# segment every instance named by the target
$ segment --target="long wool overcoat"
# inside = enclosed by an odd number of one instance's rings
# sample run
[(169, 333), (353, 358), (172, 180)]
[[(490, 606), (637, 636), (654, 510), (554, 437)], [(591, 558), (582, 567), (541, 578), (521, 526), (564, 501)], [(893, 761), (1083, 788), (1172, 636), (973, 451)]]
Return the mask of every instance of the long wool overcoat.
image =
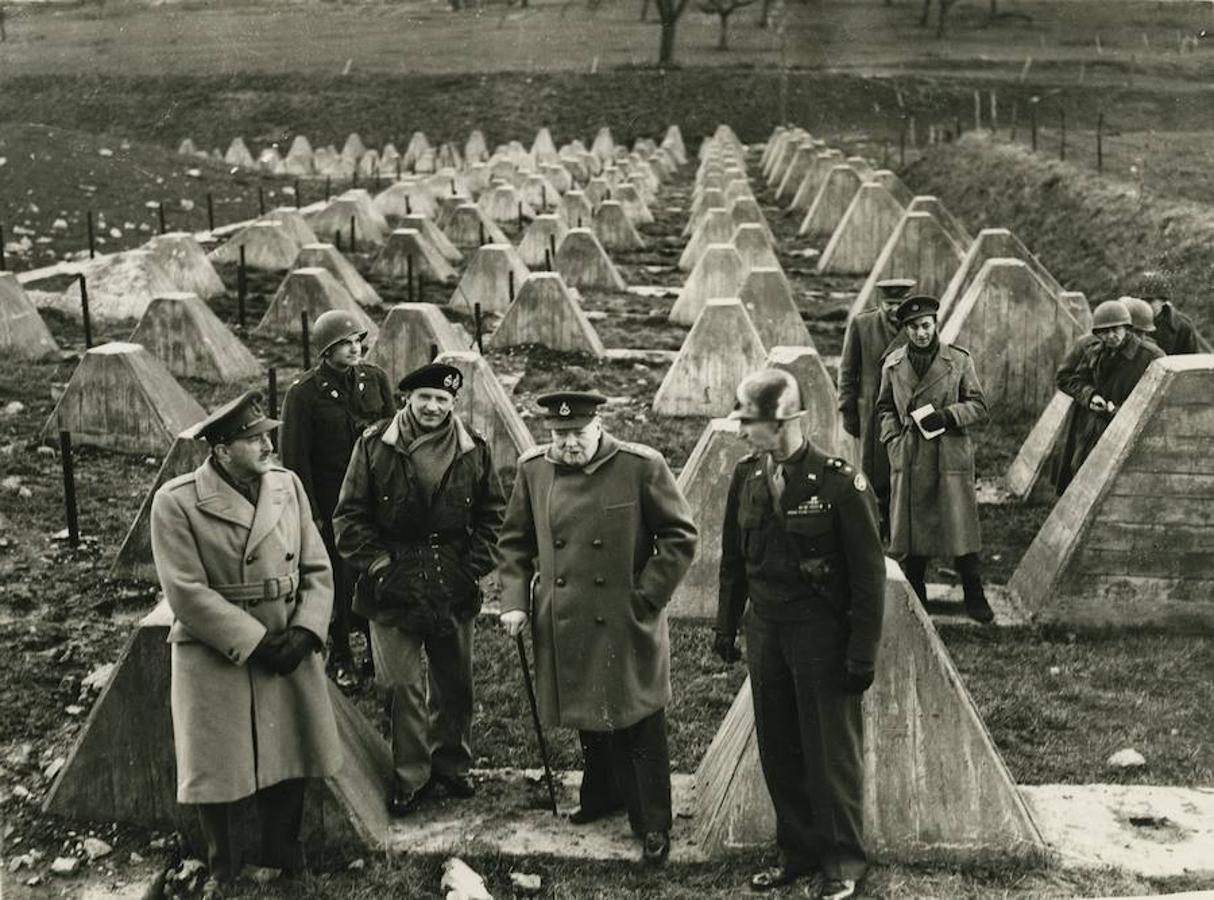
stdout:
[(669, 639), (665, 607), (694, 556), (698, 534), (687, 504), (662, 456), (647, 446), (618, 441), (605, 433), (595, 459), (582, 469), (559, 465), (546, 455), (548, 444), (522, 454), (499, 540), (502, 609), (529, 611), (534, 647), (538, 704), (544, 724), (593, 731), (620, 730), (665, 707), (671, 699)]
[(840, 362), (838, 406), (845, 419), (854, 416), (860, 427), (861, 468), (881, 496), (888, 495), (890, 478), (888, 457), (878, 440), (876, 405), (881, 379), (884, 355), (891, 346), (899, 346), (906, 342), (906, 332), (890, 323), (883, 309), (872, 309), (858, 315), (847, 325)]
[[(152, 549), (160, 581), (175, 618), (168, 637), (171, 644), (171, 695), (179, 803), (232, 802), (285, 779), (330, 776), (340, 768), (340, 746), (321, 654), (309, 654), (293, 673), (284, 677), (250, 663), (249, 657), (264, 635), (300, 626), (325, 641), (332, 603), (332, 577), (327, 555), (310, 513), (309, 500), (297, 475), (277, 466), (262, 476), (256, 508), (218, 474), (209, 460), (196, 470), (165, 483), (153, 498), (151, 525)], [(264, 583), (293, 575), (298, 577), (298, 591), (256, 603), (228, 601), (216, 588)]]
[[(913, 369), (904, 345), (887, 354), (877, 405), (880, 437), (889, 454), (892, 487), (890, 553), (897, 558), (913, 555), (954, 557), (979, 551), (981, 544), (975, 484), (974, 453), (968, 429), (988, 420), (988, 410), (972, 359), (965, 349), (943, 343), (921, 380)], [(949, 412), (958, 424), (932, 440), (925, 439), (910, 417), (911, 411), (930, 403), (939, 413)]]

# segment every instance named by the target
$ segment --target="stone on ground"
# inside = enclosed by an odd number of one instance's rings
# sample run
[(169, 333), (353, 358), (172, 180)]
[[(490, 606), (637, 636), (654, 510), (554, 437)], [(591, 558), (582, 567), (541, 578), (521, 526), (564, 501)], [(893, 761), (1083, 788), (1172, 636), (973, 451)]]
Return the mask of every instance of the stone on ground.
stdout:
[(350, 294), (358, 304), (364, 307), (377, 307), (383, 305), (379, 295), (340, 251), (334, 245), (318, 242), (303, 246), (296, 259), (293, 269), (320, 267), (327, 270)]
[(912, 278), (916, 280), (915, 292), (939, 297), (948, 285), (961, 263), (965, 251), (954, 241), (936, 217), (925, 211), (906, 212), (899, 221), (882, 250), (849, 312), (849, 319), (877, 306), (877, 281), (895, 278)]
[(645, 243), (624, 211), (623, 206), (616, 200), (604, 200), (595, 211), (593, 218), (593, 229), (603, 247), (609, 250), (638, 250), (644, 248)]
[(373, 340), (377, 332), (375, 324), (344, 287), (325, 269), (318, 267), (308, 267), (289, 272), (281, 283), (262, 318), (254, 330), (256, 334), (297, 338), (301, 333), (300, 311), (306, 311), (310, 327), (322, 313), (335, 309), (348, 312), (368, 329), (368, 340)]
[(433, 356), (441, 353), (465, 350), (465, 345), (458, 333), (439, 307), (432, 303), (398, 303), (390, 308), (373, 347), (367, 357), (368, 362), (380, 366), (388, 375), (390, 384), (395, 385), (408, 373), (430, 362)]
[(523, 345), (537, 345), (560, 351), (586, 353), (601, 359), (605, 354), (603, 344), (593, 326), (587, 318), (577, 299), (567, 287), (557, 272), (536, 272), (525, 279), (514, 301), (505, 312), (502, 320), (487, 342), (489, 347), (500, 348)]
[(817, 268), (818, 274), (867, 275), (874, 266), (887, 242), (904, 215), (904, 207), (887, 187), (877, 182), (867, 182), (860, 186), (818, 260)]
[(131, 343), (143, 345), (177, 377), (197, 379), (219, 384), (239, 382), (261, 376), (262, 368), (252, 353), (197, 295), (190, 293), (168, 293), (155, 298), (149, 305), (130, 338)]
[(10, 272), (0, 272), (0, 352), (7, 358), (33, 360), (57, 356), (61, 352), (48, 328), (14, 274)]
[(941, 339), (969, 350), (988, 402), (997, 416), (1021, 414), (1036, 417), (1046, 407), (1055, 391), (1055, 371), (1070, 347), (1085, 333), (1057, 297), (1024, 262), (1017, 259), (988, 259), (939, 331)]
[(1061, 391), (1055, 391), (1049, 402), (1034, 424), (1004, 476), (1004, 486), (1012, 498), (1019, 501), (1027, 500), (1036, 493), (1046, 494), (1050, 488), (1047, 471), (1053, 450), (1068, 420), (1073, 401), (1071, 397)]
[[(941, 641), (895, 562), (888, 560), (884, 626), (874, 685), (864, 698), (865, 768), (864, 834), (871, 853), (880, 860), (969, 862), (1022, 857), (1036, 860), (1045, 855), (1045, 843)], [(742, 687), (697, 771), (695, 803), (696, 837), (709, 856), (771, 845), (775, 834), (774, 814), (761, 772), (755, 735), (750, 680)]]
[(195, 294), (205, 300), (223, 296), (226, 290), (225, 286), (202, 247), (190, 234), (183, 232), (173, 232), (153, 237), (146, 245), (147, 250), (165, 273), (177, 290)]
[(450, 303), (451, 307), (461, 307), (471, 313), (479, 303), (483, 313), (504, 313), (510, 306), (530, 272), (512, 245), (508, 243), (487, 244), (477, 249), (451, 297)]
[(766, 355), (761, 338), (737, 296), (728, 299), (714, 298), (707, 301), (684, 341), (673, 364), (664, 377), (654, 397), (653, 409), (656, 414), (675, 416), (723, 416), (733, 407), (736, 387), (743, 377), (761, 367)]
[(486, 359), (474, 351), (441, 352), (435, 360), (458, 368), (463, 376), (463, 385), (457, 398), (455, 410), (462, 420), (469, 424), (485, 438), (490, 448), (495, 465), (507, 483), (512, 480), (520, 453), (534, 446), (535, 442), (517, 410)]
[(399, 228), (393, 230), (371, 264), (371, 271), (374, 275), (406, 283), (411, 271), (414, 279), (423, 278), (432, 282), (452, 283), (456, 277), (455, 270), (435, 247), (427, 241), (417, 229)]
[(827, 238), (834, 233), (861, 185), (861, 177), (852, 166), (843, 164), (832, 166), (807, 211), (798, 231), (799, 236), (815, 239)]
[(1214, 624), (1214, 564), (1209, 553), (1214, 492), (1214, 447), (1214, 354), (1170, 356), (1155, 360), (1116, 415), (1040, 529), (1008, 583), (1025, 607), (1041, 621), (1100, 626), (1162, 626), (1206, 634)]
[(282, 271), (290, 269), (302, 246), (279, 221), (259, 221), (247, 225), (209, 255), (214, 262), (238, 265), (241, 260), (240, 248), (245, 249), (245, 265), (251, 269)]
[(813, 346), (813, 340), (794, 302), (791, 285), (780, 268), (756, 267), (750, 269), (740, 292), (740, 298), (766, 349), (781, 346)]
[(945, 291), (940, 298), (939, 318), (942, 325), (946, 322), (955, 304), (962, 298), (972, 282), (978, 275), (986, 261), (993, 258), (1008, 258), (1019, 259), (1026, 263), (1038, 278), (1057, 296), (1064, 289), (1030, 250), (1006, 228), (989, 228), (981, 231), (971, 245)]
[(507, 243), (508, 239), (497, 224), (487, 219), (475, 204), (464, 201), (451, 210), (440, 226), (451, 242), (462, 251), (477, 247), (484, 243)]
[(109, 342), (86, 351), (39, 435), (42, 440), (56, 440), (59, 430), (70, 431), (75, 445), (88, 445), (125, 453), (158, 455), (168, 450), (177, 434), (205, 417), (207, 412), (176, 380), (166, 366), (141, 345), (123, 342)]
[(738, 297), (745, 282), (747, 271), (745, 263), (732, 243), (709, 244), (694, 266), (671, 309), (669, 317), (672, 322), (687, 325), (693, 325), (709, 299)]
[(568, 229), (557, 214), (543, 214), (536, 217), (528, 226), (519, 244), (518, 249), (520, 257), (528, 267), (535, 269), (554, 264), (557, 247), (568, 233)]
[(625, 281), (602, 245), (589, 228), (571, 228), (558, 246), (555, 268), (570, 287), (623, 291), (627, 288)]

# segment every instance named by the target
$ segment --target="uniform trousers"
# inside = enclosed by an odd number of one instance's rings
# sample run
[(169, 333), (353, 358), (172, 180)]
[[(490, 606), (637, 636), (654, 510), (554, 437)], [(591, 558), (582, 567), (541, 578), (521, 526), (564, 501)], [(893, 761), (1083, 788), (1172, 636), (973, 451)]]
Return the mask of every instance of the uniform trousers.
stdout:
[[(922, 603), (926, 603), (926, 572), (929, 560), (928, 556), (910, 555), (903, 559), (901, 564), (907, 579)], [(955, 563), (964, 591), (967, 595), (981, 587), (981, 561), (978, 553), (971, 553), (955, 557)]]
[[(261, 834), (260, 854), (253, 860), (257, 865), (297, 872), (304, 868), (304, 853), (300, 835), (303, 817), (306, 779), (289, 779), (258, 790), (253, 796)], [(210, 873), (218, 881), (231, 881), (238, 875), (244, 861), (244, 850), (240, 826), (248, 805), (245, 799), (233, 802), (197, 804), (196, 807)]]
[(356, 578), (356, 572), (337, 551), (331, 512), (321, 523), (321, 535), (331, 563), (334, 582), (334, 595), (329, 635), (336, 664), (350, 664), (352, 660), (350, 637), (352, 629), (356, 627), (370, 640), (367, 620), (353, 612), (352, 607)]
[(467, 776), (472, 764), (471, 731), (473, 708), (472, 656), (473, 620), (458, 622), (450, 633), (422, 637), (388, 625), (371, 622), (371, 645), (375, 663), (377, 684), (389, 694), (393, 762), (397, 788), (407, 796), (425, 785), (434, 773), (446, 777)]
[(860, 878), (868, 866), (863, 841), (863, 726), (860, 696), (842, 691), (847, 630), (840, 619), (827, 611), (801, 621), (771, 621), (752, 614), (747, 625), (747, 661), (751, 682), (757, 742), (763, 774), (776, 813), (776, 842), (784, 866), (804, 873), (819, 868), (830, 878)]
[(579, 731), (584, 764), (579, 800), (583, 810), (594, 812), (613, 809), (623, 806), (627, 809), (631, 830), (639, 836), (649, 832), (670, 830), (672, 821), (671, 783), (665, 712), (661, 709), (627, 727), (610, 731)]

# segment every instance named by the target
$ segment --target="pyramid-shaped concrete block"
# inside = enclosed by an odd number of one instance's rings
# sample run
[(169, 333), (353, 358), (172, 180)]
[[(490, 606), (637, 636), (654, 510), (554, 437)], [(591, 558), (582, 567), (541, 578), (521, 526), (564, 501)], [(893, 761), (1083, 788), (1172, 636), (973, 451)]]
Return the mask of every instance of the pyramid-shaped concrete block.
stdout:
[(390, 218), (397, 219), (413, 214), (433, 217), (437, 216), (437, 202), (434, 194), (418, 180), (408, 179), (394, 183), (376, 195), (373, 201), (374, 207), (385, 219)]
[(738, 225), (731, 238), (731, 242), (740, 255), (747, 271), (756, 267), (782, 269), (772, 243), (765, 234), (761, 225), (752, 222)]
[(775, 200), (788, 199), (794, 196), (801, 182), (807, 173), (817, 153), (817, 149), (811, 141), (804, 141), (797, 147), (775, 193)]
[(341, 154), (346, 160), (357, 161), (367, 152), (367, 148), (358, 133), (352, 132), (348, 136), (342, 147)]
[(766, 353), (759, 335), (740, 300), (735, 297), (707, 301), (657, 390), (653, 403), (654, 413), (672, 416), (723, 416), (733, 407), (736, 385), (747, 375), (763, 365)]
[(807, 212), (798, 230), (798, 235), (812, 239), (828, 238), (835, 231), (859, 189), (862, 183), (860, 175), (848, 164), (832, 166)]
[(589, 227), (593, 220), (593, 206), (586, 193), (581, 190), (570, 190), (562, 196), (557, 214), (569, 229)]
[(695, 234), (702, 226), (703, 221), (713, 209), (724, 209), (728, 212), (729, 204), (725, 201), (723, 190), (714, 188), (705, 190), (699, 193), (692, 203), (687, 223), (681, 233), (683, 237), (689, 237)]
[(1019, 501), (1025, 501), (1036, 494), (1045, 494), (1049, 478), (1043, 478), (1055, 447), (1069, 421), (1073, 403), (1073, 398), (1061, 391), (1056, 391), (1025, 439), (1004, 476), (1004, 486), (1012, 498)]
[(1214, 563), (1210, 562), (1211, 485), (1214, 481), (1214, 420), (1209, 399), (1214, 395), (1214, 353), (1166, 357), (1154, 361), (1120, 409), (1049, 515), (1008, 584), (1036, 620), (1099, 627), (1166, 627), (1208, 636), (1214, 624)]
[(302, 213), (297, 209), (289, 207), (279, 207), (256, 220), (262, 222), (279, 223), (286, 232), (300, 246), (318, 242), (318, 236), (307, 223)]
[(912, 278), (916, 281), (915, 292), (938, 297), (947, 287), (963, 260), (964, 251), (950, 236), (937, 218), (927, 211), (907, 212), (900, 220), (882, 250), (849, 312), (849, 319), (878, 304), (876, 285), (878, 281), (895, 278)]
[(605, 177), (600, 176), (590, 180), (583, 189), (586, 199), (592, 209), (596, 209), (602, 202), (610, 197), (611, 190), (611, 186)]
[[(139, 318), (155, 296), (175, 291), (176, 287), (157, 259), (147, 250), (139, 249), (101, 257), (84, 265), (81, 270), (86, 278), (90, 315), (93, 321), (114, 321)], [(61, 294), (41, 293), (37, 295), (37, 305), (56, 309), (76, 320), (82, 319), (81, 290), (79, 280), (74, 280)]]
[(305, 219), (316, 235), (335, 242), (339, 235), (345, 247), (349, 247), (352, 222), (356, 248), (364, 248), (369, 245), (378, 247), (383, 244), (387, 233), (386, 223), (381, 225), (382, 217), (369, 215), (365, 206), (359, 203), (357, 199), (343, 196), (335, 198), (319, 210), (306, 214)]
[(853, 155), (845, 158), (845, 164), (852, 166), (864, 182), (871, 180), (875, 170), (868, 160), (864, 157), (857, 155)]
[(963, 296), (987, 260), (995, 258), (1021, 259), (1056, 296), (1064, 289), (1030, 250), (1007, 229), (991, 228), (982, 230), (970, 246), (958, 269), (940, 299), (939, 318), (942, 324), (947, 321), (953, 307)]
[(804, 144), (808, 143), (812, 144), (807, 135), (799, 134), (785, 141), (767, 175), (767, 185), (774, 190), (778, 190), (794, 160), (798, 152)]
[(231, 141), (223, 159), (228, 165), (251, 169), (256, 168), (256, 162), (242, 138), (238, 136)]
[(277, 221), (253, 222), (239, 231), (209, 255), (213, 262), (235, 265), (240, 264), (240, 247), (245, 249), (245, 263), (248, 268), (273, 271), (290, 269), (302, 245)]
[(306, 310), (309, 326), (323, 313), (332, 310), (340, 310), (348, 313), (366, 328), (369, 340), (373, 341), (377, 332), (375, 324), (344, 287), (325, 269), (318, 267), (308, 267), (289, 272), (281, 283), (262, 318), (254, 330), (258, 334), (271, 336), (298, 337), (301, 333), (300, 314)]
[(725, 208), (715, 208), (708, 210), (682, 252), (677, 266), (680, 270), (691, 272), (710, 244), (732, 244), (734, 229), (733, 219)]
[(367, 358), (369, 362), (379, 366), (388, 374), (390, 384), (395, 385), (408, 373), (430, 362), (433, 355), (464, 350), (467, 346), (439, 307), (429, 303), (403, 303), (392, 306), (382, 324), (378, 337)]
[(525, 219), (534, 218), (536, 211), (524, 201), (519, 191), (511, 184), (498, 184), (482, 195), (476, 203), (488, 219), (500, 223), (507, 223), (514, 225)]
[(419, 232), (423, 241), (432, 245), (445, 260), (453, 265), (463, 262), (464, 255), (429, 217), (417, 214), (400, 217), (400, 227), (404, 228), (413, 229)]
[(830, 454), (850, 459), (843, 441), (845, 434), (839, 426), (837, 394), (834, 382), (817, 350), (811, 346), (775, 346), (770, 349), (765, 365), (789, 372), (798, 382), (804, 413), (801, 422), (804, 435), (822, 450)]
[(842, 163), (842, 155), (836, 150), (818, 150), (812, 163), (802, 180), (789, 206), (789, 210), (797, 210), (803, 213), (808, 211), (832, 168)]
[(520, 454), (536, 444), (530, 432), (485, 358), (473, 351), (442, 352), (435, 360), (458, 368), (463, 376), (463, 385), (457, 398), (455, 412), (483, 436), (491, 449), (494, 464), (508, 483), (512, 480)]
[(528, 226), (518, 246), (519, 256), (527, 267), (535, 269), (554, 265), (556, 249), (568, 233), (568, 229), (557, 214), (544, 214), (536, 217)]
[(622, 291), (626, 289), (626, 284), (622, 276), (593, 232), (587, 228), (572, 228), (558, 246), (555, 268), (570, 287)]
[(382, 305), (382, 300), (375, 290), (337, 248), (330, 244), (317, 242), (305, 245), (297, 257), (293, 269), (320, 267), (327, 270), (350, 294), (358, 304), (364, 307), (377, 307)]
[(406, 166), (414, 167), (419, 159), (427, 152), (432, 152), (432, 147), (425, 133), (420, 131), (416, 131), (412, 133), (403, 157)]
[(557, 158), (557, 149), (548, 127), (541, 127), (537, 132), (531, 146), (530, 153), (537, 161)]
[(699, 540), (696, 555), (687, 573), (676, 589), (667, 608), (670, 618), (716, 620), (720, 570), (721, 536), (728, 490), (736, 463), (750, 450), (739, 435), (737, 419), (715, 418), (709, 421), (678, 476), (678, 485), (691, 510), (699, 532)]
[(755, 197), (740, 197), (727, 205), (736, 228), (751, 223), (760, 225), (768, 241), (772, 246), (776, 246), (777, 241)]
[(1046, 406), (1055, 392), (1055, 372), (1067, 351), (1084, 332), (1056, 296), (1021, 259), (988, 259), (940, 330), (941, 340), (969, 349), (989, 404), (1002, 414), (1024, 414), (1036, 417)]
[(368, 149), (360, 158), (357, 164), (357, 170), (362, 177), (371, 178), (375, 178), (378, 174), (380, 167), (380, 157), (378, 151), (374, 149)]
[(668, 127), (660, 147), (667, 149), (679, 165), (684, 165), (688, 161), (687, 154), (682, 134), (677, 125), (672, 125)]
[(488, 157), (488, 150), (486, 141), (482, 131), (476, 129), (469, 133), (469, 136), (464, 145), (464, 154), (466, 161), (470, 164), (481, 161)]
[(860, 186), (818, 260), (817, 268), (818, 274), (867, 275), (875, 264), (887, 242), (904, 215), (904, 207), (885, 186), (877, 182), (868, 182)]
[(587, 318), (577, 299), (569, 290), (557, 272), (538, 272), (531, 275), (524, 281), (514, 302), (506, 311), (502, 320), (489, 339), (488, 345), (494, 349), (525, 345), (536, 345), (560, 351), (585, 353), (600, 359), (606, 355), (603, 344), (593, 326)]
[(756, 267), (749, 270), (740, 293), (740, 298), (766, 349), (781, 346), (814, 346), (812, 338), (795, 304), (790, 283), (781, 269), (772, 267)]
[(58, 356), (61, 352), (48, 328), (14, 274), (10, 272), (0, 272), (0, 352), (8, 359), (34, 360)]
[(509, 243), (508, 238), (497, 224), (487, 219), (476, 205), (465, 201), (456, 206), (439, 224), (444, 233), (457, 248), (465, 251), (479, 246), (483, 243)]
[(527, 177), (519, 192), (524, 204), (524, 210), (531, 209), (531, 218), (547, 210), (554, 210), (559, 203), (560, 193), (548, 181), (542, 174), (533, 174)]
[(626, 251), (644, 249), (645, 243), (624, 211), (622, 204), (615, 200), (604, 200), (595, 211), (593, 218), (593, 229), (600, 242), (606, 249)]
[(311, 176), (315, 170), (313, 149), (305, 136), (297, 135), (293, 140), (287, 154), (284, 159), (284, 169), (286, 174), (294, 176)]
[(428, 281), (448, 284), (455, 281), (457, 274), (454, 269), (434, 246), (424, 239), (418, 230), (407, 228), (399, 228), (393, 230), (372, 262), (370, 272), (379, 277), (405, 283), (411, 271), (414, 278), (424, 278)]
[[(864, 698), (864, 827), (866, 844), (876, 859), (902, 862), (941, 861), (964, 863), (1020, 858), (1040, 861), (1046, 855), (1046, 844), (933, 625), (893, 561), (886, 560), (887, 582), (883, 634), (877, 658), (876, 681)], [(696, 840), (710, 856), (770, 845), (775, 836), (774, 813), (761, 771), (755, 734), (750, 680), (746, 680), (697, 771), (694, 806)]]
[(211, 449), (205, 441), (188, 439), (177, 436), (173, 441), (144, 497), (139, 509), (123, 540), (108, 573), (110, 578), (136, 580), (156, 584), (158, 578), (152, 554), (150, 536), (151, 507), (155, 493), (166, 482), (180, 475), (194, 471), (205, 461)]
[(130, 338), (131, 343), (143, 345), (178, 378), (193, 378), (213, 383), (234, 383), (260, 377), (263, 369), (251, 352), (199, 297), (191, 293), (171, 293), (155, 298), (149, 305)]
[(645, 200), (636, 186), (631, 183), (624, 183), (617, 187), (613, 197), (619, 202), (630, 222), (635, 226), (654, 223), (655, 219)]
[(668, 316), (673, 323), (693, 325), (709, 299), (739, 296), (747, 275), (745, 263), (735, 247), (730, 243), (708, 245), (685, 282)]
[(483, 313), (504, 313), (530, 273), (513, 246), (508, 243), (487, 244), (477, 249), (450, 299), (451, 307), (461, 307), (471, 313), (479, 303)]
[(206, 301), (225, 295), (225, 286), (202, 247), (190, 233), (175, 232), (155, 236), (147, 243), (146, 248), (177, 290), (195, 294)]
[(1084, 293), (1077, 291), (1061, 291), (1058, 295), (1059, 300), (1078, 322), (1082, 332), (1090, 332), (1092, 323), (1092, 310)]
[(267, 147), (262, 149), (258, 156), (256, 161), (257, 167), (261, 172), (271, 175), (281, 175), (285, 174), (285, 164), (276, 147)]
[(932, 195), (919, 195), (914, 197), (907, 207), (907, 212), (927, 212), (936, 218), (939, 223), (962, 251), (964, 253), (973, 242), (973, 237), (955, 216), (947, 208), (939, 198)]
[[(170, 645), (166, 639), (174, 617), (164, 601), (139, 624), (123, 649), (111, 678), (102, 691), (52, 787), (43, 810), (69, 820), (121, 822), (146, 828), (192, 833), (196, 827), (196, 815), (190, 807), (177, 804), (174, 749), (170, 700)], [(334, 684), (328, 683), (345, 764), (335, 776), (318, 782), (307, 794), (302, 837), (310, 852), (359, 845), (371, 850), (386, 847), (390, 824), (384, 799), (392, 781), (391, 756), (385, 741)]]
[(872, 173), (871, 180), (882, 184), (893, 196), (904, 209), (914, 200), (914, 194), (894, 172), (888, 169), (881, 169)]
[(724, 190), (724, 194), (727, 204), (731, 204), (735, 201), (742, 198), (755, 198), (747, 179), (743, 176), (729, 181)]
[(87, 350), (41, 432), (41, 440), (55, 440), (60, 430), (70, 431), (75, 445), (88, 445), (125, 453), (158, 455), (168, 450), (177, 434), (205, 417), (207, 412), (176, 380), (168, 369), (142, 345), (123, 342), (110, 342)]

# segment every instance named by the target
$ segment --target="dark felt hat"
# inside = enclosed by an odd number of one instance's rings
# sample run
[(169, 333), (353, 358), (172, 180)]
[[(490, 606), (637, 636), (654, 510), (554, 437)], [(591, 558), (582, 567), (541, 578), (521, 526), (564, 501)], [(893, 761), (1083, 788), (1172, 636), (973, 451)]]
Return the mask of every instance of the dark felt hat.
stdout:
[(938, 299), (929, 295), (917, 295), (906, 298), (898, 307), (895, 314), (899, 326), (903, 326), (913, 319), (928, 315), (934, 316), (938, 314), (940, 304)]
[(262, 405), (262, 395), (257, 391), (249, 391), (223, 405), (206, 418), (180, 433), (183, 438), (206, 440), (210, 445), (224, 444), (234, 440), (252, 437), (275, 429), (282, 423), (278, 420), (267, 416)]
[(550, 393), (536, 397), (536, 402), (544, 411), (545, 423), (552, 428), (582, 428), (597, 415), (597, 408), (606, 401), (606, 397), (594, 392), (563, 391)]
[(459, 369), (452, 366), (440, 363), (429, 363), (405, 375), (398, 384), (399, 391), (408, 392), (419, 389), (431, 389), (444, 390), (455, 396), (462, 386), (463, 376)]

